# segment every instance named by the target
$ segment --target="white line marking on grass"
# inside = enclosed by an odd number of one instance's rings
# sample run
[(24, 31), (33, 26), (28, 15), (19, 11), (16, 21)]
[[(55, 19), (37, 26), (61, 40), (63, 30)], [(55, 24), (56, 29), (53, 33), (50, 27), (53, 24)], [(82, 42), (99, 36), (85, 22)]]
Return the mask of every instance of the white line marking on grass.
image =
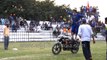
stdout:
[(19, 59), (23, 58), (21, 59), (25, 58), (28, 59), (26, 58), (31, 58), (35, 57), (38, 58), (46, 56), (44, 57), (48, 56), (47, 57), (51, 56), (51, 54), (32, 54), (34, 55), (30, 55), (20, 56), (12, 57), (8, 57), (0, 59), (1, 60), (8, 60), (15, 59)]

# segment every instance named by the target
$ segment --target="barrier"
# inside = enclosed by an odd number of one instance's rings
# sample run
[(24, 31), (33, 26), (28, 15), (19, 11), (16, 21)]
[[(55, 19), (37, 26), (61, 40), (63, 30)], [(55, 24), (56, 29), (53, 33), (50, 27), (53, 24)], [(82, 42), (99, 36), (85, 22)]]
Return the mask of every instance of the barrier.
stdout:
[[(52, 36), (52, 31), (50, 30), (42, 30), (42, 31), (38, 33), (39, 32), (27, 32), (23, 30), (21, 31), (18, 30), (17, 32), (10, 32), (10, 36), (8, 37), (10, 37), (10, 41), (54, 41), (58, 39), (56, 38), (54, 38), (53, 34)], [(0, 40), (2, 43), (3, 39), (3, 31), (0, 31)]]
[[(58, 39), (56, 38), (52, 35), (52, 30), (43, 30), (38, 33), (39, 32), (27, 32), (24, 30), (19, 30), (16, 32), (11, 32), (10, 30), (10, 34), (9, 38), (10, 36), (10, 41), (17, 41), (15, 42), (20, 41), (56, 41)], [(95, 40), (105, 40), (105, 39), (99, 32), (97, 35), (97, 39), (96, 37)], [(3, 42), (3, 30), (0, 30), (0, 42)]]

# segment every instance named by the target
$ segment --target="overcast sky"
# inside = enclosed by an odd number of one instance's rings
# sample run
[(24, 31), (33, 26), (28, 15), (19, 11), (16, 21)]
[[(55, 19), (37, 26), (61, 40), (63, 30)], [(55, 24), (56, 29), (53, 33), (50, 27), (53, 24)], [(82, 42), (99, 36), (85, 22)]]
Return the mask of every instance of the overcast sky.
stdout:
[(107, 4), (106, 0), (55, 0), (55, 4), (58, 5), (62, 5), (63, 4), (67, 5), (70, 4), (70, 8), (75, 8), (75, 7), (79, 8), (80, 6), (85, 5), (86, 7), (88, 1), (89, 3), (89, 5), (92, 6), (98, 6), (100, 14), (101, 15), (100, 20), (104, 21), (104, 19), (107, 15)]

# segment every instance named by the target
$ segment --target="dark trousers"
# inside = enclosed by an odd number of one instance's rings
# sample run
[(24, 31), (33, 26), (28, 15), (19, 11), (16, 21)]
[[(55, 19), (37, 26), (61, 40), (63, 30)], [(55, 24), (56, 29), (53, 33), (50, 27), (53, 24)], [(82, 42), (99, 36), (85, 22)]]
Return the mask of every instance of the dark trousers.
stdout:
[(106, 60), (107, 60), (107, 29), (106, 31)]
[(107, 29), (106, 31), (106, 45), (107, 43)]
[(8, 49), (9, 41), (9, 36), (4, 36), (4, 49), (7, 50)]
[(86, 60), (91, 60), (92, 58), (90, 48), (90, 42), (88, 41), (84, 41), (83, 40), (82, 45), (83, 54)]

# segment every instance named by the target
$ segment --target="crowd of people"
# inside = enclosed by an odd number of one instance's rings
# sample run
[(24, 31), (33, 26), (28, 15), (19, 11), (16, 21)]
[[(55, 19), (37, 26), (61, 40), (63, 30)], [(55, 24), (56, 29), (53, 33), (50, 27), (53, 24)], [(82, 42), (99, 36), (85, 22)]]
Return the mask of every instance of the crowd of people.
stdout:
[[(82, 45), (83, 53), (86, 60), (92, 60), (92, 58), (90, 48), (91, 35), (94, 35), (92, 36), (93, 38), (93, 43), (95, 43), (94, 36), (95, 34), (96, 36), (96, 33), (100, 32), (104, 33), (105, 31), (105, 24), (99, 20), (100, 14), (99, 16), (98, 7), (90, 6), (86, 7), (88, 6), (83, 6), (80, 8), (80, 12), (79, 10), (78, 12), (76, 8), (71, 11), (70, 11), (66, 9), (65, 8), (66, 14), (67, 12), (69, 16), (70, 14), (69, 20), (64, 20), (62, 16), (61, 15), (58, 21), (56, 20), (53, 22), (44, 22), (43, 20), (42, 24), (39, 22), (32, 20), (31, 20), (29, 24), (27, 21), (27, 20), (20, 17), (18, 17), (14, 14), (9, 14), (11, 15), (7, 18), (5, 18), (1, 17), (0, 20), (0, 25), (6, 25), (6, 27), (4, 29), (4, 49), (7, 50), (8, 50), (9, 40), (9, 29), (10, 31), (9, 27), (11, 28), (12, 32), (17, 32), (17, 30), (21, 28), (25, 28), (25, 31), (33, 32), (37, 31), (35, 32), (39, 32), (42, 28), (42, 30), (48, 30), (52, 29), (53, 31), (53, 35), (56, 35), (56, 38), (59, 34), (64, 33), (71, 33), (69, 34), (73, 35), (75, 34), (80, 36), (81, 37)], [(107, 34), (106, 36), (106, 43), (107, 41)], [(106, 34), (107, 32), (107, 27), (106, 29)], [(107, 19), (107, 18), (105, 19), (106, 21)], [(92, 30), (91, 28), (92, 26)], [(107, 24), (107, 21), (106, 22)], [(56, 26), (53, 26), (54, 25)]]
[[(76, 34), (77, 34), (79, 25), (82, 23), (82, 19), (86, 19), (87, 23), (90, 24), (93, 29), (96, 35), (97, 32), (102, 32), (104, 36), (104, 27), (103, 29), (104, 23), (99, 20), (100, 15), (99, 14), (98, 7), (92, 6), (87, 6), (89, 7), (85, 6), (81, 6), (79, 11), (78, 12), (76, 8), (75, 8), (71, 11), (70, 11), (66, 9), (65, 8), (66, 14), (67, 12), (69, 16), (70, 14), (69, 20), (64, 19), (62, 15), (61, 17), (60, 15), (59, 20), (55, 20), (54, 22), (52, 21), (47, 23), (43, 22), (42, 24), (38, 23), (40, 22), (38, 21), (31, 20), (29, 24), (27, 21), (27, 20), (20, 17), (18, 17), (14, 14), (9, 14), (11, 15), (7, 18), (5, 18), (1, 17), (0, 20), (0, 25), (4, 25), (6, 22), (6, 24), (10, 24), (10, 25), (12, 32), (17, 32), (17, 30), (21, 28), (25, 28), (25, 30), (32, 32), (37, 31), (37, 29), (50, 30), (50, 28), (53, 28), (53, 30), (55, 30), (54, 27), (51, 25), (55, 23), (56, 27), (55, 27), (57, 31), (57, 28), (59, 32), (59, 29), (63, 29), (67, 28), (71, 29), (72, 32)], [(53, 19), (54, 21), (54, 18)]]
[[(2, 25), (9, 24), (10, 26), (10, 30), (12, 30), (12, 32), (17, 32), (17, 30), (21, 30), (19, 29), (24, 28), (25, 31), (29, 31), (32, 32), (37, 31), (35, 29), (40, 27), (40, 25), (38, 21), (31, 20), (27, 21), (27, 20), (21, 17), (18, 17), (14, 14), (9, 14), (11, 15), (7, 18), (5, 18), (1, 17), (0, 20), (0, 25)], [(50, 27), (48, 23), (43, 23), (41, 26), (41, 28), (45, 30), (49, 30), (49, 26)]]
[[(70, 20), (70, 24), (69, 21), (66, 21), (64, 24), (69, 24), (66, 27), (63, 26), (63, 28), (70, 28), (72, 33), (77, 35), (79, 26), (82, 24), (82, 20), (84, 20), (85, 19), (87, 24), (89, 24), (92, 28), (94, 32), (94, 33), (96, 35), (98, 32), (101, 32), (104, 35), (105, 29), (104, 29), (104, 23), (101, 20), (99, 20), (100, 15), (99, 15), (98, 7), (95, 7), (95, 6), (89, 6), (87, 7), (87, 6), (81, 6), (80, 10), (78, 11), (77, 8), (75, 8), (73, 10), (70, 11), (70, 10), (65, 9), (69, 16), (70, 15), (70, 19), (69, 20)], [(62, 25), (61, 25), (62, 26)], [(69, 26), (68, 26), (69, 25)]]
[(10, 16), (6, 18), (2, 17), (0, 17), (0, 25), (10, 24), (8, 25), (12, 28), (9, 28), (13, 31), (11, 32), (17, 32), (17, 31), (20, 27), (21, 26), (20, 21), (23, 20), (19, 17), (15, 17), (17, 16), (14, 14), (10, 14)]

